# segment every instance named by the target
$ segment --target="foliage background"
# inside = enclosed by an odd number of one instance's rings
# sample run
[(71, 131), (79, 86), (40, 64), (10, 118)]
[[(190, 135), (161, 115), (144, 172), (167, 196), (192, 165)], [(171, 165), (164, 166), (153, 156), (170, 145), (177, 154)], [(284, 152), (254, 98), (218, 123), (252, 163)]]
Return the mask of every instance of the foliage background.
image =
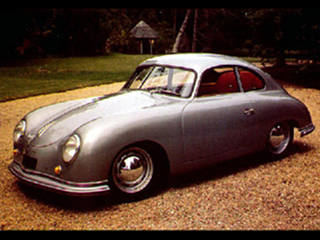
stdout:
[[(155, 41), (154, 49), (156, 54), (170, 52), (181, 25), (188, 9), (159, 9), (0, 9), (0, 28), (2, 33), (0, 40), (0, 52), (1, 60), (20, 58), (59, 57), (75, 56), (102, 55), (115, 52), (134, 54), (139, 53), (139, 44), (130, 37), (130, 30), (142, 19), (158, 32), (161, 37)], [(284, 56), (305, 57), (316, 60), (319, 56), (320, 30), (320, 15), (318, 9), (224, 9), (198, 9), (197, 30), (196, 39), (193, 39), (194, 8), (189, 20), (179, 48), (179, 52), (191, 52), (192, 41), (196, 41), (196, 52), (217, 52), (241, 56), (255, 56), (269, 58), (275, 58), (279, 64), (283, 63)]]

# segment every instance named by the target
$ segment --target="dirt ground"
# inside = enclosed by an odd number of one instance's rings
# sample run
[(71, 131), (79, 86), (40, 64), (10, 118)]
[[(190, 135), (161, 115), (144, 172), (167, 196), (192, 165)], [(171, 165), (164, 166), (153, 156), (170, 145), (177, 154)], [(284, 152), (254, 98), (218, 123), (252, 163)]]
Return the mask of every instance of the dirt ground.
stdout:
[(80, 98), (105, 94), (119, 90), (122, 84), (114, 84), (40, 96), (0, 103), (0, 230), (21, 229), (135, 229), (209, 229), (320, 229), (320, 91), (285, 85), (288, 92), (305, 103), (311, 113), (314, 124), (318, 127), (312, 134), (302, 138), (295, 131), (295, 140), (289, 156), (279, 161), (271, 161), (261, 153), (256, 154), (220, 164), (192, 174), (170, 179), (168, 185), (160, 192), (149, 198), (138, 202), (126, 203), (119, 203), (110, 195), (88, 198), (67, 197), (24, 186), (17, 181), (7, 168), (12, 160), (12, 132), (15, 125), (26, 113), (36, 108), (53, 103)]

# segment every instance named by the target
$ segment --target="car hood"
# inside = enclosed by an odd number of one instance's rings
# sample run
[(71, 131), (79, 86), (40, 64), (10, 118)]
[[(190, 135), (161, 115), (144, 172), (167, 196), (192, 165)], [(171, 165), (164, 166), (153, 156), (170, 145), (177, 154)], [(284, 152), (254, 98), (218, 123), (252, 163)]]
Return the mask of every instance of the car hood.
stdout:
[[(91, 122), (97, 119), (102, 118), (114, 117), (120, 114), (124, 114), (136, 111), (139, 109), (148, 108), (162, 104), (166, 104), (171, 101), (166, 98), (153, 97), (151, 93), (139, 91), (132, 91), (130, 92), (121, 92), (114, 94), (96, 98), (84, 99), (79, 101), (61, 103), (56, 106), (60, 107), (52, 113), (50, 106), (42, 108), (33, 114), (36, 115), (46, 113), (46, 121), (36, 124), (39, 126), (28, 137), (31, 145), (35, 147), (42, 147), (50, 145), (60, 140), (73, 133), (77, 129), (86, 123)], [(52, 117), (47, 117), (49, 115), (51, 111)]]

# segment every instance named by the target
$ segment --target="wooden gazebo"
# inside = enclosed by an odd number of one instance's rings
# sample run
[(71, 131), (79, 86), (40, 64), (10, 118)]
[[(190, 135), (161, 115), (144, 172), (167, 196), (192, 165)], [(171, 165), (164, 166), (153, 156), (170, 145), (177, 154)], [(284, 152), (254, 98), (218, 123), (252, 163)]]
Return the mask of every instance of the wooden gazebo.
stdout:
[(153, 48), (154, 40), (160, 37), (159, 36), (148, 24), (147, 25), (144, 21), (140, 21), (130, 32), (132, 36), (133, 37), (140, 42), (140, 54), (148, 53), (153, 54)]

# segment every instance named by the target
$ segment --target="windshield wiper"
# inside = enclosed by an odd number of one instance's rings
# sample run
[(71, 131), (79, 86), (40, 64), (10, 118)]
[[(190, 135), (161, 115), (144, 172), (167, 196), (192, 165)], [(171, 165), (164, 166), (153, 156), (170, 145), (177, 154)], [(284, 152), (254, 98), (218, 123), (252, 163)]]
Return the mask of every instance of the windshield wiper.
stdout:
[(162, 93), (170, 95), (179, 96), (180, 98), (180, 94), (171, 90), (163, 89), (155, 89), (150, 91), (151, 94), (156, 93)]

